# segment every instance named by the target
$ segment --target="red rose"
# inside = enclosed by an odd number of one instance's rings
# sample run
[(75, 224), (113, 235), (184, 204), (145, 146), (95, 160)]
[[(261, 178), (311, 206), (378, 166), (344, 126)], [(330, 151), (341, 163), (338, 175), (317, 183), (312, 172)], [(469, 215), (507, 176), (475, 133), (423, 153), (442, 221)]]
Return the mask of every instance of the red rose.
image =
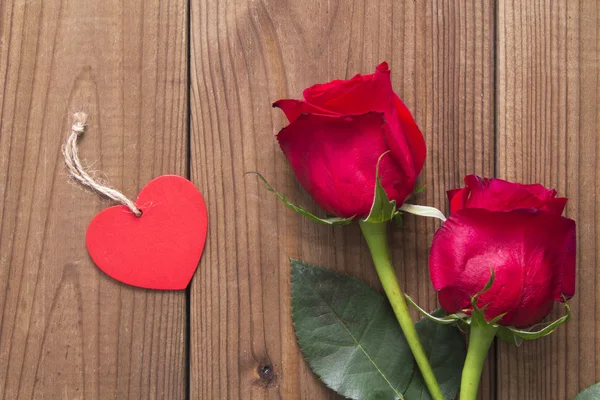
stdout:
[(565, 198), (555, 198), (556, 192), (539, 185), (523, 185), (496, 179), (484, 179), (472, 175), (465, 177), (466, 187), (448, 192), (451, 205), (451, 216), (435, 234), (430, 255), (430, 272), (433, 285), (437, 291), (440, 304), (449, 313), (471, 309), (470, 298), (482, 289), (489, 280), (491, 268), (496, 273), (492, 287), (478, 298), (478, 308), (487, 305), (484, 310), (487, 321), (504, 314), (498, 323), (523, 328), (536, 324), (549, 314), (555, 301), (563, 301), (563, 296), (571, 297), (575, 290), (575, 222), (560, 215), (566, 203)]
[(383, 186), (390, 200), (395, 200), (399, 206), (414, 191), (415, 181), (423, 166), (426, 151), (423, 137), (410, 112), (392, 89), (388, 65), (384, 62), (378, 66), (374, 74), (356, 76), (349, 80), (335, 80), (325, 84), (314, 85), (303, 92), (305, 100), (279, 100), (273, 105), (282, 109), (291, 123), (277, 134), (278, 141), (298, 180), (320, 206), (328, 213), (340, 217), (364, 217), (368, 215), (373, 202), (377, 161), (382, 154), (391, 151), (381, 161), (379, 170)]

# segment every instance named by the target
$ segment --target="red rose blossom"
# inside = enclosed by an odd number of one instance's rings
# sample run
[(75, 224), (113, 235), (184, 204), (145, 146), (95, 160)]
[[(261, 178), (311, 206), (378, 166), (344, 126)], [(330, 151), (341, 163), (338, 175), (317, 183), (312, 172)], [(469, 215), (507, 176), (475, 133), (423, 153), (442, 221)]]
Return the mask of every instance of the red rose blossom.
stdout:
[(410, 112), (392, 89), (388, 65), (384, 62), (378, 66), (374, 74), (356, 76), (349, 80), (335, 80), (325, 84), (317, 84), (304, 91), (304, 100), (279, 100), (273, 105), (282, 109), (290, 123), (277, 134), (278, 141), (298, 180), (320, 206), (328, 213), (340, 217), (364, 217), (368, 215), (373, 201), (377, 160), (384, 153), (389, 152), (381, 161), (379, 170), (383, 186), (390, 200), (395, 200), (399, 206), (414, 191), (415, 181), (423, 166), (426, 150), (423, 137)]
[(575, 221), (560, 216), (568, 199), (555, 197), (556, 191), (547, 189), (540, 185), (523, 185), (496, 179), (488, 179), (470, 175), (465, 178), (466, 187), (448, 192), (451, 205), (451, 216), (435, 234), (430, 255), (430, 272), (433, 285), (437, 291), (440, 304), (449, 313), (471, 309), (470, 298), (482, 289), (490, 278), (490, 270), (494, 269), (495, 279), (492, 287), (478, 298), (477, 307), (486, 306), (484, 311), (487, 321), (504, 314), (498, 323), (523, 328), (536, 324), (549, 314), (555, 301), (563, 301), (563, 296), (571, 297), (575, 290), (575, 254), (576, 250)]

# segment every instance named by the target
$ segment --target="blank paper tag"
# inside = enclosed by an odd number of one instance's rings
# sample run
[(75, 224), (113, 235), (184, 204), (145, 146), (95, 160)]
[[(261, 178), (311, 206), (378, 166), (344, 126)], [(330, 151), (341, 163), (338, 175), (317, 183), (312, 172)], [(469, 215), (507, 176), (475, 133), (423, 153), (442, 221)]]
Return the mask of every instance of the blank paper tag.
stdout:
[(86, 242), (89, 254), (96, 265), (105, 273), (115, 279), (126, 284), (149, 289), (174, 290), (185, 289), (191, 280), (201, 258), (207, 234), (207, 211), (203, 197), (196, 187), (188, 180), (180, 176), (166, 175), (152, 180), (141, 191), (135, 203), (143, 213), (141, 217), (136, 217), (128, 207), (121, 205), (108, 208), (96, 215), (89, 225), (86, 236)]

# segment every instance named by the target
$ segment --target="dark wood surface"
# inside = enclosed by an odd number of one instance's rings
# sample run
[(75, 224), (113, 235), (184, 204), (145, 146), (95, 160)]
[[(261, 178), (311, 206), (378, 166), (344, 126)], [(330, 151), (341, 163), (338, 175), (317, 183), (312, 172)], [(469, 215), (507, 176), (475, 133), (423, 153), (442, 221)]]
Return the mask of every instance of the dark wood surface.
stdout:
[[(273, 136), (286, 122), (282, 113), (270, 106), (275, 99), (300, 97), (303, 89), (311, 84), (372, 72), (379, 61), (389, 61), (394, 88), (412, 111), (425, 136), (429, 154), (419, 182), (428, 186), (414, 202), (447, 210), (445, 190), (459, 186), (468, 172), (551, 186), (570, 198), (566, 213), (578, 222), (578, 287), (572, 302), (574, 319), (550, 337), (516, 347), (494, 344), (482, 380), (481, 399), (570, 399), (581, 389), (600, 379), (600, 320), (595, 309), (600, 302), (597, 271), (600, 173), (598, 169), (600, 3), (595, 0), (568, 1), (468, 0), (362, 0), (296, 1), (264, 0), (132, 1), (0, 0), (0, 267), (0, 399), (58, 398), (324, 399), (339, 399), (313, 376), (299, 353), (290, 319), (289, 256), (345, 272), (379, 288), (370, 257), (357, 226), (330, 228), (312, 223), (282, 206), (249, 171), (258, 171), (290, 199), (316, 212), (316, 206), (296, 181)], [(69, 181), (59, 151), (69, 131), (69, 113), (80, 110), (91, 113), (90, 126), (81, 142), (81, 155), (92, 170), (132, 198), (154, 176), (171, 173), (189, 176), (206, 197), (209, 214), (209, 235), (202, 261), (190, 288), (184, 292), (153, 292), (120, 285), (98, 271), (85, 251), (84, 236), (89, 219), (111, 203)], [(408, 216), (403, 229), (391, 228), (394, 262), (403, 288), (427, 309), (438, 305), (428, 277), (427, 256), (437, 222)]]
[[(600, 3), (593, 0), (557, 2), (524, 2), (512, 1), (499, 1), (497, 49), (497, 163), (499, 176), (524, 182), (540, 182), (557, 190), (569, 198), (565, 214), (576, 220), (578, 225), (578, 277), (575, 297), (570, 302), (573, 312), (573, 319), (551, 336), (524, 344), (518, 348), (502, 344), (498, 350), (498, 399), (571, 399), (582, 389), (600, 380), (600, 318), (598, 311), (600, 288), (597, 283), (600, 275), (597, 265), (600, 243), (598, 228), (600, 221), (600, 166), (598, 162), (600, 99), (599, 95), (600, 51)], [(565, 311), (557, 304), (553, 317), (561, 316)]]
[[(445, 190), (459, 185), (467, 172), (494, 175), (494, 2), (421, 2), (376, 1), (284, 2), (273, 0), (257, 2), (205, 1), (191, 3), (191, 177), (207, 197), (211, 219), (209, 237), (202, 263), (191, 288), (191, 394), (193, 398), (334, 398), (309, 371), (299, 352), (290, 320), (289, 256), (354, 275), (379, 288), (367, 248), (357, 226), (334, 228), (318, 225), (287, 210), (249, 171), (259, 171), (292, 201), (315, 209), (309, 197), (298, 185), (273, 136), (286, 122), (281, 111), (271, 109), (271, 102), (284, 97), (297, 98), (310, 84), (372, 72), (377, 64), (386, 59), (391, 67), (394, 88), (410, 107), (426, 138), (430, 153), (420, 181), (429, 187), (416, 201), (445, 209)], [(393, 230), (394, 262), (405, 290), (430, 309), (437, 306), (427, 270), (427, 253), (437, 223), (408, 217), (404, 229)], [(494, 374), (487, 370), (482, 390), (488, 397), (495, 390)], [(259, 374), (265, 364), (272, 368), (272, 375)]]
[(0, 166), (0, 395), (1, 399), (142, 399), (181, 399), (186, 395), (186, 298), (184, 292), (155, 292), (124, 286), (102, 274), (88, 258), (84, 240), (87, 224), (97, 212), (111, 204), (91, 192), (80, 188), (69, 179), (62, 160), (61, 148), (70, 130), (70, 113), (83, 109), (90, 114), (89, 127), (80, 144), (82, 159), (100, 176), (133, 198), (148, 180), (163, 173), (186, 174), (187, 116), (187, 10), (185, 1), (0, 1)]

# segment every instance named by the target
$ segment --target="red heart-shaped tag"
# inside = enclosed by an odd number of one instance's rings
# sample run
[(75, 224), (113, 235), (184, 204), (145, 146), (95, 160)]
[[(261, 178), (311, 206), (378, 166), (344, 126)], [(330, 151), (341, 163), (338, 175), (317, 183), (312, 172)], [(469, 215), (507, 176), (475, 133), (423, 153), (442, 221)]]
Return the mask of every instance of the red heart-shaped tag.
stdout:
[(176, 290), (185, 289), (191, 280), (202, 254), (207, 234), (207, 213), (204, 199), (196, 187), (188, 180), (180, 176), (166, 175), (152, 180), (142, 189), (135, 203), (143, 213), (141, 217), (136, 217), (128, 207), (122, 205), (110, 207), (97, 214), (89, 224), (86, 236), (86, 242), (89, 254), (96, 265), (109, 276), (123, 283), (143, 288), (167, 290)]

